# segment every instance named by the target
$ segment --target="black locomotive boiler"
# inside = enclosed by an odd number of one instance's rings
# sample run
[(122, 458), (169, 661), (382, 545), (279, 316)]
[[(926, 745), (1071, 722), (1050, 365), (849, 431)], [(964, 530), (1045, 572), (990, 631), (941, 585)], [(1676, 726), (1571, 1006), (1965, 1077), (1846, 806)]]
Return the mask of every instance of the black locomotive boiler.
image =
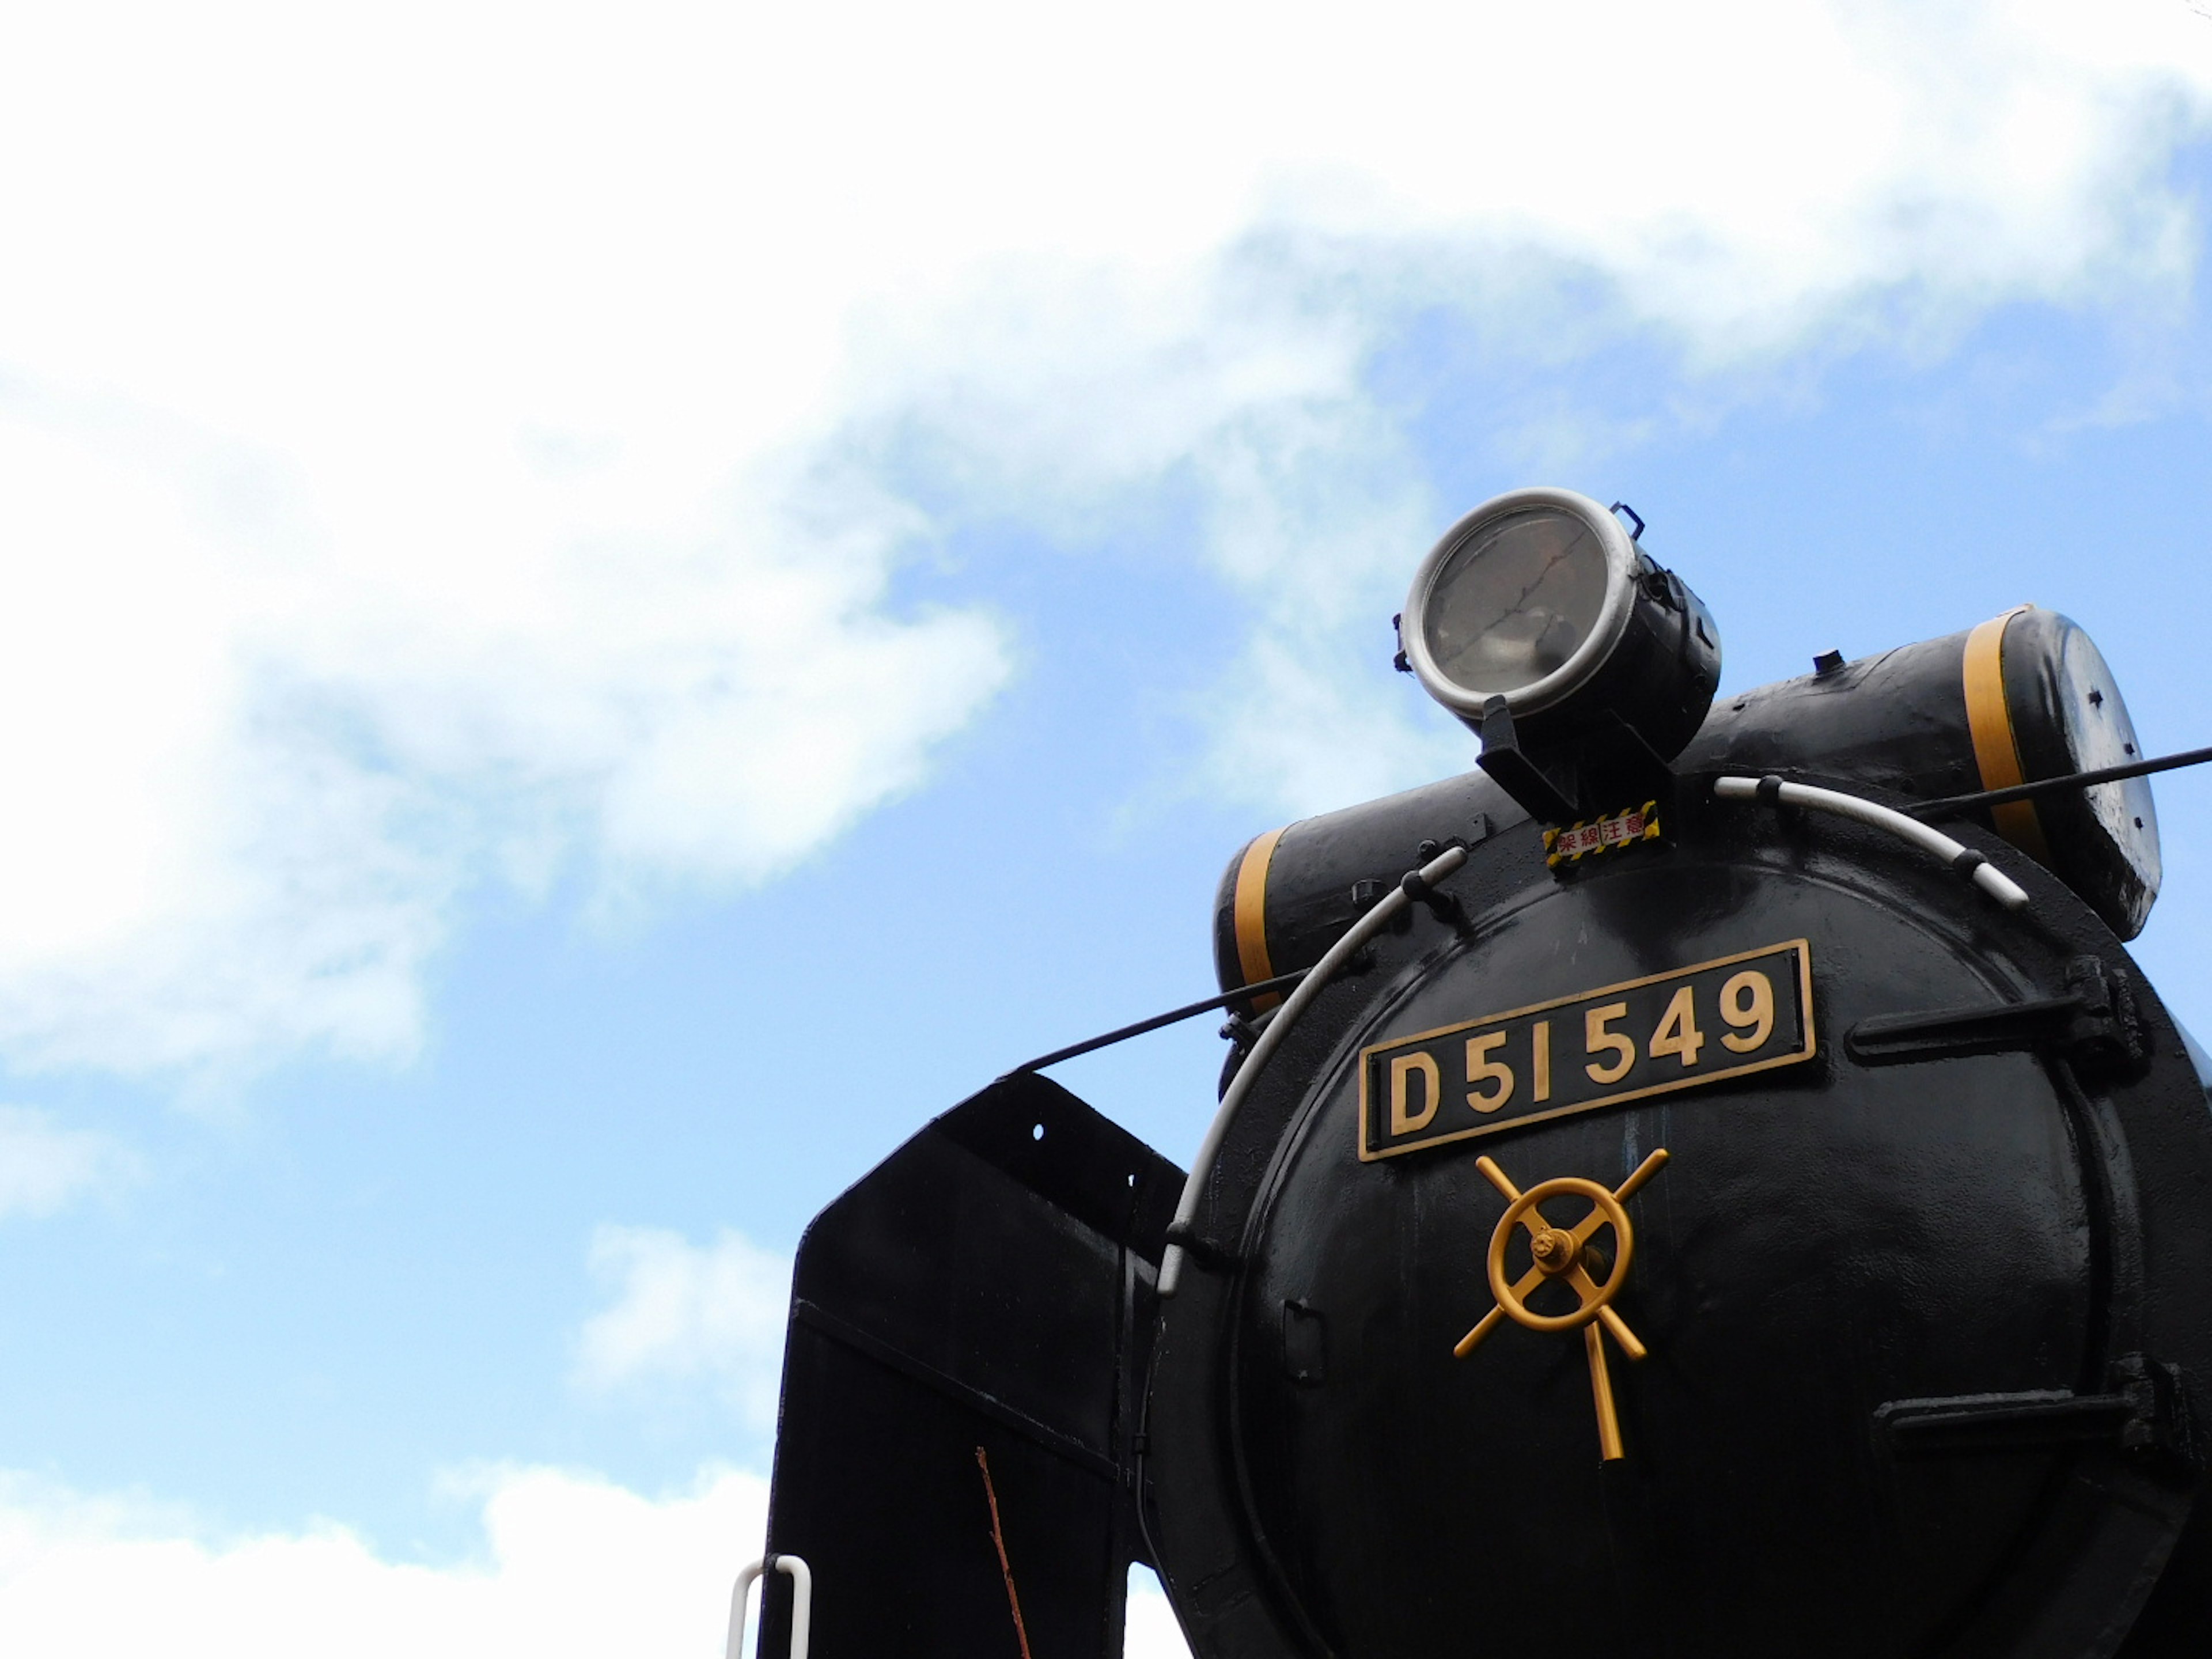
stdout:
[(763, 1654), (782, 1656), (807, 1564), (813, 1659), (1114, 1659), (1130, 1564), (1156, 1567), (1196, 1659), (1458, 1659), (1524, 1654), (1937, 1659), (2198, 1659), (2212, 1651), (2212, 1526), (2203, 1431), (2212, 1401), (2212, 1125), (2203, 1059), (2126, 953), (2160, 886), (2157, 820), (2124, 700), (2094, 645), (2067, 619), (2037, 608), (1721, 701), (1714, 619), (1613, 513), (1569, 490), (1526, 489), (1472, 512), (1427, 556), (1400, 620), (1401, 665), (1481, 737), (1478, 771), (1258, 836), (1229, 863), (1212, 923), (1232, 1048), (1212, 1125), (1188, 1175), (1029, 1066), (936, 1119), (814, 1221), (797, 1255), (769, 1528)]

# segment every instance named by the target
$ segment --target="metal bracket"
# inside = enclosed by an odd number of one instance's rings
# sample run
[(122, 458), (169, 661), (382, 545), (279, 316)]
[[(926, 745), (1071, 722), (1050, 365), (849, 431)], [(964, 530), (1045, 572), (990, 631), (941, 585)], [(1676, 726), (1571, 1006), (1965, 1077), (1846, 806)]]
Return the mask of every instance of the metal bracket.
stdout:
[(1667, 822), (1672, 820), (1677, 778), (1669, 765), (1618, 713), (1605, 714), (1569, 735), (1553, 734), (1533, 748), (1524, 741), (1506, 698), (1494, 696), (1486, 702), (1480, 732), (1482, 745), (1477, 764), (1539, 823), (1560, 826), (1648, 799), (1656, 801)]
[(1164, 1235), (1167, 1243), (1202, 1264), (1223, 1272), (1233, 1271), (1242, 1264), (1241, 1258), (1231, 1249), (1198, 1232), (1194, 1222), (1188, 1223), (1178, 1220), (1170, 1225)]
[(2182, 1376), (2178, 1367), (2131, 1353), (2112, 1364), (2106, 1393), (2083, 1396), (2062, 1389), (1893, 1401), (1877, 1407), (1873, 1417), (1899, 1458), (2031, 1450), (2075, 1444), (2110, 1446), (2128, 1457), (2194, 1475), (2202, 1467)]
[(1466, 911), (1455, 897), (1442, 891), (1424, 878), (1418, 870), (1410, 870), (1401, 879), (1400, 885), (1409, 899), (1427, 908), (1437, 921), (1452, 927), (1463, 927), (1467, 921)]
[(1504, 696), (1490, 697), (1485, 707), (1480, 730), (1482, 747), (1477, 765), (1513, 799), (1540, 823), (1565, 823), (1578, 816), (1577, 804), (1521, 745), (1513, 715)]
[[(1355, 883), (1349, 892), (1349, 902), (1354, 920), (1364, 915), (1381, 901), (1395, 884), (1381, 878), (1367, 878)], [(1400, 911), (1390, 922), (1387, 930), (1394, 934), (1401, 935), (1410, 932), (1413, 920), (1410, 907)]]
[(2110, 968), (2099, 957), (2083, 955), (2069, 963), (2064, 974), (2069, 993), (2061, 996), (1916, 1013), (1873, 1016), (1861, 1020), (1845, 1034), (1845, 1052), (1862, 1065), (1902, 1064), (1961, 1055), (2033, 1049), (2049, 1049), (2079, 1065), (2095, 1069), (2137, 1065), (2147, 1056), (2141, 1021), (2125, 970)]

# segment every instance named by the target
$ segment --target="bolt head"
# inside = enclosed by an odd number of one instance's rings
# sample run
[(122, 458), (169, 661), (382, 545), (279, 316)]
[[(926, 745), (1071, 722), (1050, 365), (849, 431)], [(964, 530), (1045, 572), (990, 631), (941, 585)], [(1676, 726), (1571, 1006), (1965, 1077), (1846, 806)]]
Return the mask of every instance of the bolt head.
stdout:
[(1532, 1240), (1531, 1251), (1536, 1265), (1547, 1274), (1556, 1276), (1571, 1271), (1579, 1256), (1580, 1251), (1571, 1234), (1560, 1228), (1547, 1228)]

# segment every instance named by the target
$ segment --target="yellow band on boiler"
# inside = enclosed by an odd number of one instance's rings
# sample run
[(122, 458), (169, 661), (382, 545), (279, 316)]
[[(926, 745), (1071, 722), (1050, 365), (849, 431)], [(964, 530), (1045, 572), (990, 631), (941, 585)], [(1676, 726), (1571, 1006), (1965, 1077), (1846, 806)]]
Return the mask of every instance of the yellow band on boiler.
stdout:
[[(2014, 787), (2027, 781), (2018, 748), (2002, 675), (2002, 641), (2008, 622), (2031, 607), (2022, 605), (1977, 626), (1970, 634), (1964, 652), (1962, 674), (1967, 721), (1983, 790)], [(1991, 809), (1993, 825), (2007, 841), (2047, 866), (2050, 850), (2033, 801), (2005, 802)]]
[[(1244, 983), (1254, 984), (1275, 976), (1267, 944), (1265, 905), (1268, 872), (1274, 849), (1285, 830), (1277, 828), (1256, 838), (1249, 847), (1239, 866), (1234, 900), (1234, 921), (1240, 971)], [(1253, 999), (1255, 1011), (1274, 1006), (1280, 996), (1272, 993)]]

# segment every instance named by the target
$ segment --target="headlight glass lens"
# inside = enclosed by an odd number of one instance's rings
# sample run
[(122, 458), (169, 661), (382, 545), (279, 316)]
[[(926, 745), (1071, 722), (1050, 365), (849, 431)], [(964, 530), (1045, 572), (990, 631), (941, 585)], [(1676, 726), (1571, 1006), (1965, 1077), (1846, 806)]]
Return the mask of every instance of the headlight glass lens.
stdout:
[(1564, 665), (1597, 623), (1606, 599), (1608, 566), (1596, 529), (1572, 513), (1547, 506), (1514, 514), (1482, 528), (1447, 558), (1429, 591), (1422, 619), (1425, 644), (1437, 670), (1462, 689), (1478, 696), (1507, 695), (1539, 681)]

